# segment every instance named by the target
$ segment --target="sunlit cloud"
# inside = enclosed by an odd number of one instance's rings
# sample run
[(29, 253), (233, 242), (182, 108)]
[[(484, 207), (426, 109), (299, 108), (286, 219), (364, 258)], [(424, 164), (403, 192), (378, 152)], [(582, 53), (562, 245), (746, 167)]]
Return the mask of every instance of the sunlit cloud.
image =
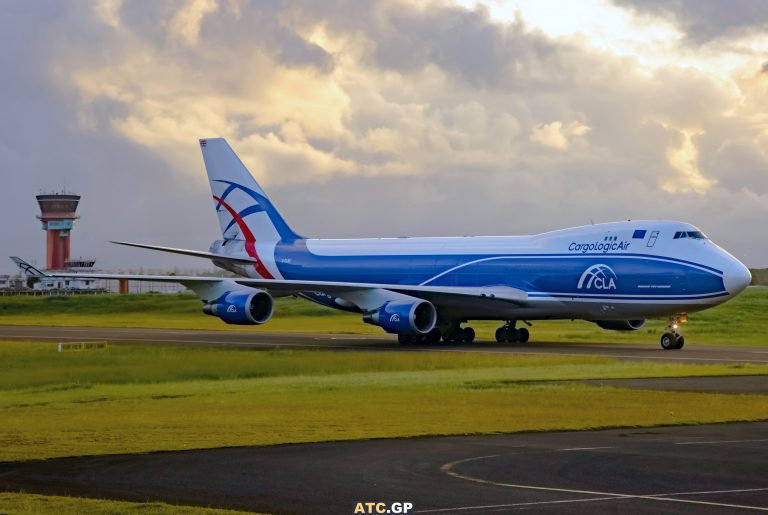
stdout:
[(99, 20), (103, 22), (106, 25), (115, 28), (120, 27), (120, 19), (119, 12), (122, 5), (122, 0), (95, 0), (94, 7), (94, 12)]
[[(708, 194), (718, 181), (706, 178), (697, 165), (696, 131), (673, 129), (694, 126), (705, 132), (722, 119), (750, 134), (755, 143), (763, 136), (753, 107), (763, 94), (753, 78), (714, 75), (684, 59), (683, 34), (668, 21), (643, 17), (602, 0), (575, 3), (555, 0), (536, 2), (465, 2), (473, 11), (447, 4), (424, 2), (415, 6), (391, 0), (355, 13), (360, 4), (343, 4), (350, 12), (340, 17), (312, 7), (277, 7), (238, 1), (193, 0), (161, 9), (154, 24), (167, 27), (168, 37), (181, 48), (149, 37), (145, 26), (120, 22), (120, 3), (102, 2), (93, 6), (105, 22), (123, 29), (103, 45), (120, 49), (106, 62), (98, 63), (66, 54), (58, 56), (56, 68), (61, 84), (71, 84), (82, 100), (78, 119), (83, 130), (111, 129), (119, 136), (151, 150), (179, 172), (197, 176), (198, 156), (189, 150), (199, 137), (226, 136), (268, 184), (284, 184), (349, 175), (373, 176), (434, 174), (455, 165), (484, 170), (556, 168), (558, 174), (589, 160), (597, 172), (601, 160), (612, 163), (633, 152), (640, 161), (656, 154), (656, 164), (630, 172), (667, 193)], [(658, 142), (635, 140), (635, 132), (650, 120), (665, 126), (668, 134)], [(104, 102), (116, 103), (121, 109), (103, 110)]]
[(689, 130), (680, 132), (681, 136), (681, 141), (679, 145), (668, 149), (666, 155), (670, 165), (676, 173), (670, 177), (662, 178), (661, 185), (663, 190), (670, 193), (675, 193), (692, 191), (701, 194), (706, 193), (717, 182), (704, 177), (698, 166), (698, 150), (693, 140), (703, 133)]
[(560, 150), (566, 150), (570, 145), (573, 137), (578, 137), (587, 134), (591, 129), (589, 126), (579, 122), (573, 122), (564, 126), (561, 121), (556, 121), (548, 124), (542, 124), (533, 129), (530, 139), (543, 145)]
[(172, 38), (187, 45), (196, 45), (199, 39), (200, 27), (202, 21), (205, 16), (218, 10), (218, 4), (216, 0), (187, 0), (186, 5), (176, 13), (169, 23), (169, 33)]

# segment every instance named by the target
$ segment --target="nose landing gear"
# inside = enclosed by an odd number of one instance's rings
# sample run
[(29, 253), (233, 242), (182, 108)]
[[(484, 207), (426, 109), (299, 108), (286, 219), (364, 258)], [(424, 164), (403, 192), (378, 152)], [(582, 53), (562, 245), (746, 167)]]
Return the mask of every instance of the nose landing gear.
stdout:
[(681, 323), (687, 322), (687, 315), (683, 314), (681, 315), (675, 315), (669, 317), (667, 326), (665, 327), (666, 331), (661, 337), (660, 342), (662, 349), (667, 350), (678, 350), (683, 348), (685, 341), (684, 337), (679, 333), (679, 327)]
[(530, 334), (526, 328), (516, 329), (516, 320), (511, 321), (507, 321), (504, 326), (496, 330), (496, 341), (500, 343), (524, 343), (528, 342)]

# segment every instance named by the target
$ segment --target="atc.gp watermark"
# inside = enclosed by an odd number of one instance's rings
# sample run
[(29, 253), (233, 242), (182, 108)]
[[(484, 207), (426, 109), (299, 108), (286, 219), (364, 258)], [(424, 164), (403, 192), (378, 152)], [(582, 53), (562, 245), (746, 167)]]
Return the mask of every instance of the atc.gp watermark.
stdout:
[(408, 514), (413, 508), (413, 504), (409, 502), (393, 502), (389, 504), (382, 502), (357, 502), (354, 509), (354, 514)]

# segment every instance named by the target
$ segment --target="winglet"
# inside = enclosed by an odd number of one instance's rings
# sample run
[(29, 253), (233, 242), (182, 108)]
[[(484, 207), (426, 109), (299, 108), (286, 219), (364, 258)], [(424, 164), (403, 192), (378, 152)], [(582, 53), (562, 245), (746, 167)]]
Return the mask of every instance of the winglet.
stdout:
[(16, 256), (11, 256), (10, 259), (25, 273), (30, 276), (41, 277), (49, 276), (48, 275)]

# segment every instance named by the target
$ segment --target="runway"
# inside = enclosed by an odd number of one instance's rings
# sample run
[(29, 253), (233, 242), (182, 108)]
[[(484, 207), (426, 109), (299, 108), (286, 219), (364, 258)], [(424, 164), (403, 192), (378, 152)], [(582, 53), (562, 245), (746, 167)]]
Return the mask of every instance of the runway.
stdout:
[(274, 333), (257, 330), (250, 332), (122, 328), (58, 327), (30, 326), (0, 326), (0, 339), (29, 339), (59, 341), (85, 341), (94, 340), (124, 343), (242, 347), (268, 349), (280, 349), (368, 350), (405, 352), (414, 351), (491, 353), (590, 355), (616, 358), (701, 363), (757, 363), (768, 364), (768, 347), (749, 347), (702, 345), (691, 343), (679, 351), (663, 351), (654, 340), (645, 345), (608, 343), (600, 344), (533, 342), (526, 344), (499, 344), (495, 342), (478, 342), (466, 345), (400, 346), (393, 336), (369, 336), (336, 334)]
[(459, 514), (529, 511), (537, 513), (722, 513), (768, 511), (768, 422), (684, 427), (459, 437), (443, 437), (326, 443), (75, 458), (0, 464), (0, 490), (33, 492), (235, 508), (272, 513), (352, 513), (358, 502), (408, 502), (414, 505), (412, 513)]

